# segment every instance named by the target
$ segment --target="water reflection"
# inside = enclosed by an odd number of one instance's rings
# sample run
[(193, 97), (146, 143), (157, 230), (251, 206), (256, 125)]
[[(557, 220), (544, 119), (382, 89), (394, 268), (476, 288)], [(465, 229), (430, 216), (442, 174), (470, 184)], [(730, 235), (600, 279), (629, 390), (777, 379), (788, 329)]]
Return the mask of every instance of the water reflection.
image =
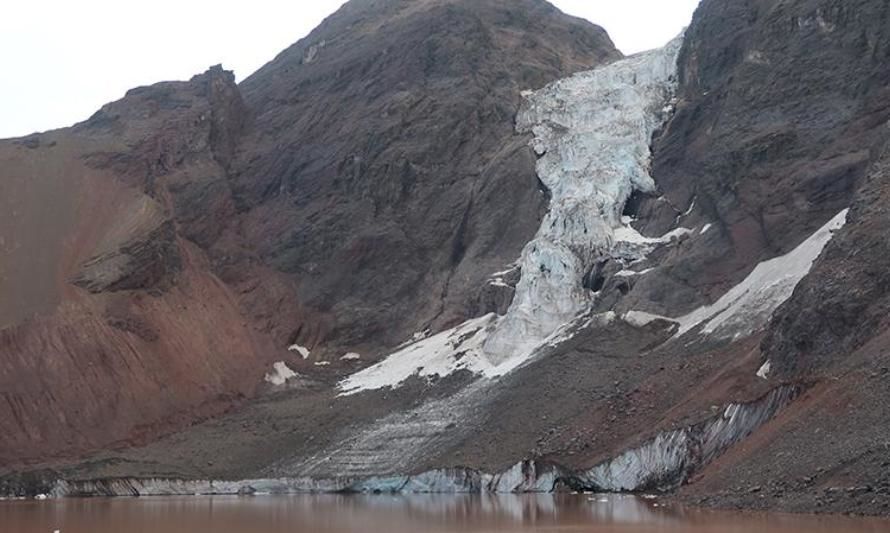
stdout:
[(696, 511), (627, 496), (566, 495), (516, 496), (505, 495), (419, 496), (382, 496), (351, 496), (255, 497), (100, 499), (35, 502), (0, 502), (0, 531), (19, 533), (52, 533), (55, 529), (65, 533), (274, 533), (431, 532), (520, 532), (543, 531), (612, 533), (637, 533), (659, 531), (709, 533), (890, 532), (890, 522), (879, 520), (808, 517), (768, 514), (719, 513)]

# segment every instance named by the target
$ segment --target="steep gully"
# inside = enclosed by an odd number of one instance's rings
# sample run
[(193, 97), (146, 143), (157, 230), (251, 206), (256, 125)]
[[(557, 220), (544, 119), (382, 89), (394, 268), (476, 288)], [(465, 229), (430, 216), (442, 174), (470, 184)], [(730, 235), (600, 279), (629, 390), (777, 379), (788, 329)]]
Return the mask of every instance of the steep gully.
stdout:
[[(694, 230), (679, 227), (660, 238), (642, 237), (621, 214), (633, 191), (652, 193), (657, 189), (649, 173), (649, 144), (653, 134), (670, 118), (681, 37), (661, 49), (636, 56), (555, 83), (536, 93), (528, 93), (517, 123), (519, 130), (534, 133), (534, 148), (539, 155), (538, 175), (551, 193), (551, 208), (534, 240), (526, 247), (520, 260), (506, 271), (494, 275), (491, 283), (498, 284), (520, 272), (513, 303), (504, 316), (488, 315), (410, 345), (373, 366), (344, 380), (340, 385), (343, 395), (397, 386), (412, 376), (444, 376), (462, 369), (495, 380), (570, 337), (581, 321), (617, 319), (613, 316), (588, 316), (597, 295), (586, 279), (593, 265), (604, 257), (622, 262), (627, 272), (657, 246)], [(570, 470), (555, 464), (526, 460), (501, 473), (486, 473), (470, 468), (437, 469), (414, 475), (314, 475), (304, 462), (291, 476), (233, 482), (156, 479), (117, 479), (90, 481), (63, 481), (29, 489), (59, 496), (92, 495), (215, 494), (322, 492), (543, 492), (555, 490), (628, 491), (669, 490), (682, 484), (692, 473), (760, 427), (797, 396), (799, 389), (784, 385), (752, 403), (727, 405), (722, 413), (695, 425), (659, 434), (643, 444), (586, 470)], [(678, 323), (677, 337), (710, 322), (701, 332), (726, 334), (725, 324), (733, 325), (737, 334), (759, 328), (805, 274), (845, 217), (844, 212), (788, 256), (774, 260), (780, 266), (797, 265), (778, 283), (758, 287), (759, 270), (714, 305), (676, 319), (631, 312), (620, 319), (641, 326), (659, 318)], [(380, 431), (370, 438), (387, 439), (390, 435)], [(291, 374), (279, 372), (286, 383)], [(768, 262), (757, 268), (770, 271)]]

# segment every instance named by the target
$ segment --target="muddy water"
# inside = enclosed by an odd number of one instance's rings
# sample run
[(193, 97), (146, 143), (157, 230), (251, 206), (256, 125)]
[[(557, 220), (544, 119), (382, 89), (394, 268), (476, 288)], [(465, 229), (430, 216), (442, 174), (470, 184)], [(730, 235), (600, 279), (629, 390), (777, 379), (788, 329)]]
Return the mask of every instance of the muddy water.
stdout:
[(810, 517), (767, 514), (744, 514), (694, 511), (631, 497), (565, 496), (542, 496), (345, 496), (100, 499), (48, 501), (0, 502), (0, 531), (7, 533), (146, 533), (322, 533), (382, 532), (389, 533), (442, 532), (544, 532), (641, 533), (664, 532), (721, 533), (803, 533), (890, 532), (890, 521), (863, 519)]

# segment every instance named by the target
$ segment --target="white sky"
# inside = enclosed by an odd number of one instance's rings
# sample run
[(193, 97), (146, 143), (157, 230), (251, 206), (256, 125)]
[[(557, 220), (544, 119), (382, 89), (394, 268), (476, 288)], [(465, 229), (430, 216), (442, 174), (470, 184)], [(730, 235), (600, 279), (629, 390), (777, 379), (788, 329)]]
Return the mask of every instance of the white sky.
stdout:
[[(105, 103), (118, 99), (130, 88), (165, 80), (186, 79), (220, 62), (241, 80), (302, 37), (343, 4), (344, 0), (252, 0), (248, 2), (225, 0), (154, 0), (135, 2), (131, 0), (2, 0), (0, 23), (0, 139), (66, 126), (85, 119)], [(699, 0), (550, 0), (565, 12), (590, 20), (604, 27), (624, 54), (661, 46), (686, 27)]]

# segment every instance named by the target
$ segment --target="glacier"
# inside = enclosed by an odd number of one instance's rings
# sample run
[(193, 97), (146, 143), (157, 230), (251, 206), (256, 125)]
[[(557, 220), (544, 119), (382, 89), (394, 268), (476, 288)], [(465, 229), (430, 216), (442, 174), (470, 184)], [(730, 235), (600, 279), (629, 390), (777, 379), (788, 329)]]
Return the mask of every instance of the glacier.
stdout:
[(531, 146), (539, 156), (536, 172), (551, 194), (551, 206), (534, 239), (526, 245), (518, 262), (509, 270), (493, 275), (494, 282), (503, 282), (501, 277), (518, 268), (521, 272), (513, 302), (504, 316), (487, 315), (400, 349), (381, 362), (345, 379), (339, 385), (344, 394), (397, 386), (412, 376), (443, 376), (462, 369), (490, 377), (502, 376), (526, 362), (540, 349), (565, 339), (566, 328), (590, 311), (596, 295), (584, 286), (584, 277), (595, 263), (606, 258), (619, 258), (629, 263), (645, 256), (655, 246), (692, 231), (682, 228), (656, 239), (642, 237), (622, 215), (626, 202), (635, 191), (655, 192), (655, 183), (650, 174), (650, 139), (672, 114), (677, 81), (677, 62), (683, 39), (681, 35), (660, 49), (646, 52), (558, 81), (537, 92), (523, 92), (524, 102), (517, 118), (517, 131), (532, 134)]
[(537, 92), (525, 94), (525, 102), (517, 119), (517, 130), (534, 134), (532, 145), (538, 155), (537, 174), (551, 194), (551, 204), (537, 235), (524, 249), (520, 260), (521, 272), (513, 303), (483, 347), (491, 361), (500, 362), (512, 358), (525, 359), (561, 326), (588, 310), (592, 302), (592, 294), (583, 284), (584, 276), (597, 261), (614, 255), (615, 243), (626, 239), (616, 233), (626, 227), (621, 215), (633, 191), (655, 192), (655, 183), (650, 174), (650, 143), (655, 132), (669, 118), (676, 85), (677, 60), (682, 43), (682, 35), (663, 48), (630, 57), (603, 67), (560, 80)]

